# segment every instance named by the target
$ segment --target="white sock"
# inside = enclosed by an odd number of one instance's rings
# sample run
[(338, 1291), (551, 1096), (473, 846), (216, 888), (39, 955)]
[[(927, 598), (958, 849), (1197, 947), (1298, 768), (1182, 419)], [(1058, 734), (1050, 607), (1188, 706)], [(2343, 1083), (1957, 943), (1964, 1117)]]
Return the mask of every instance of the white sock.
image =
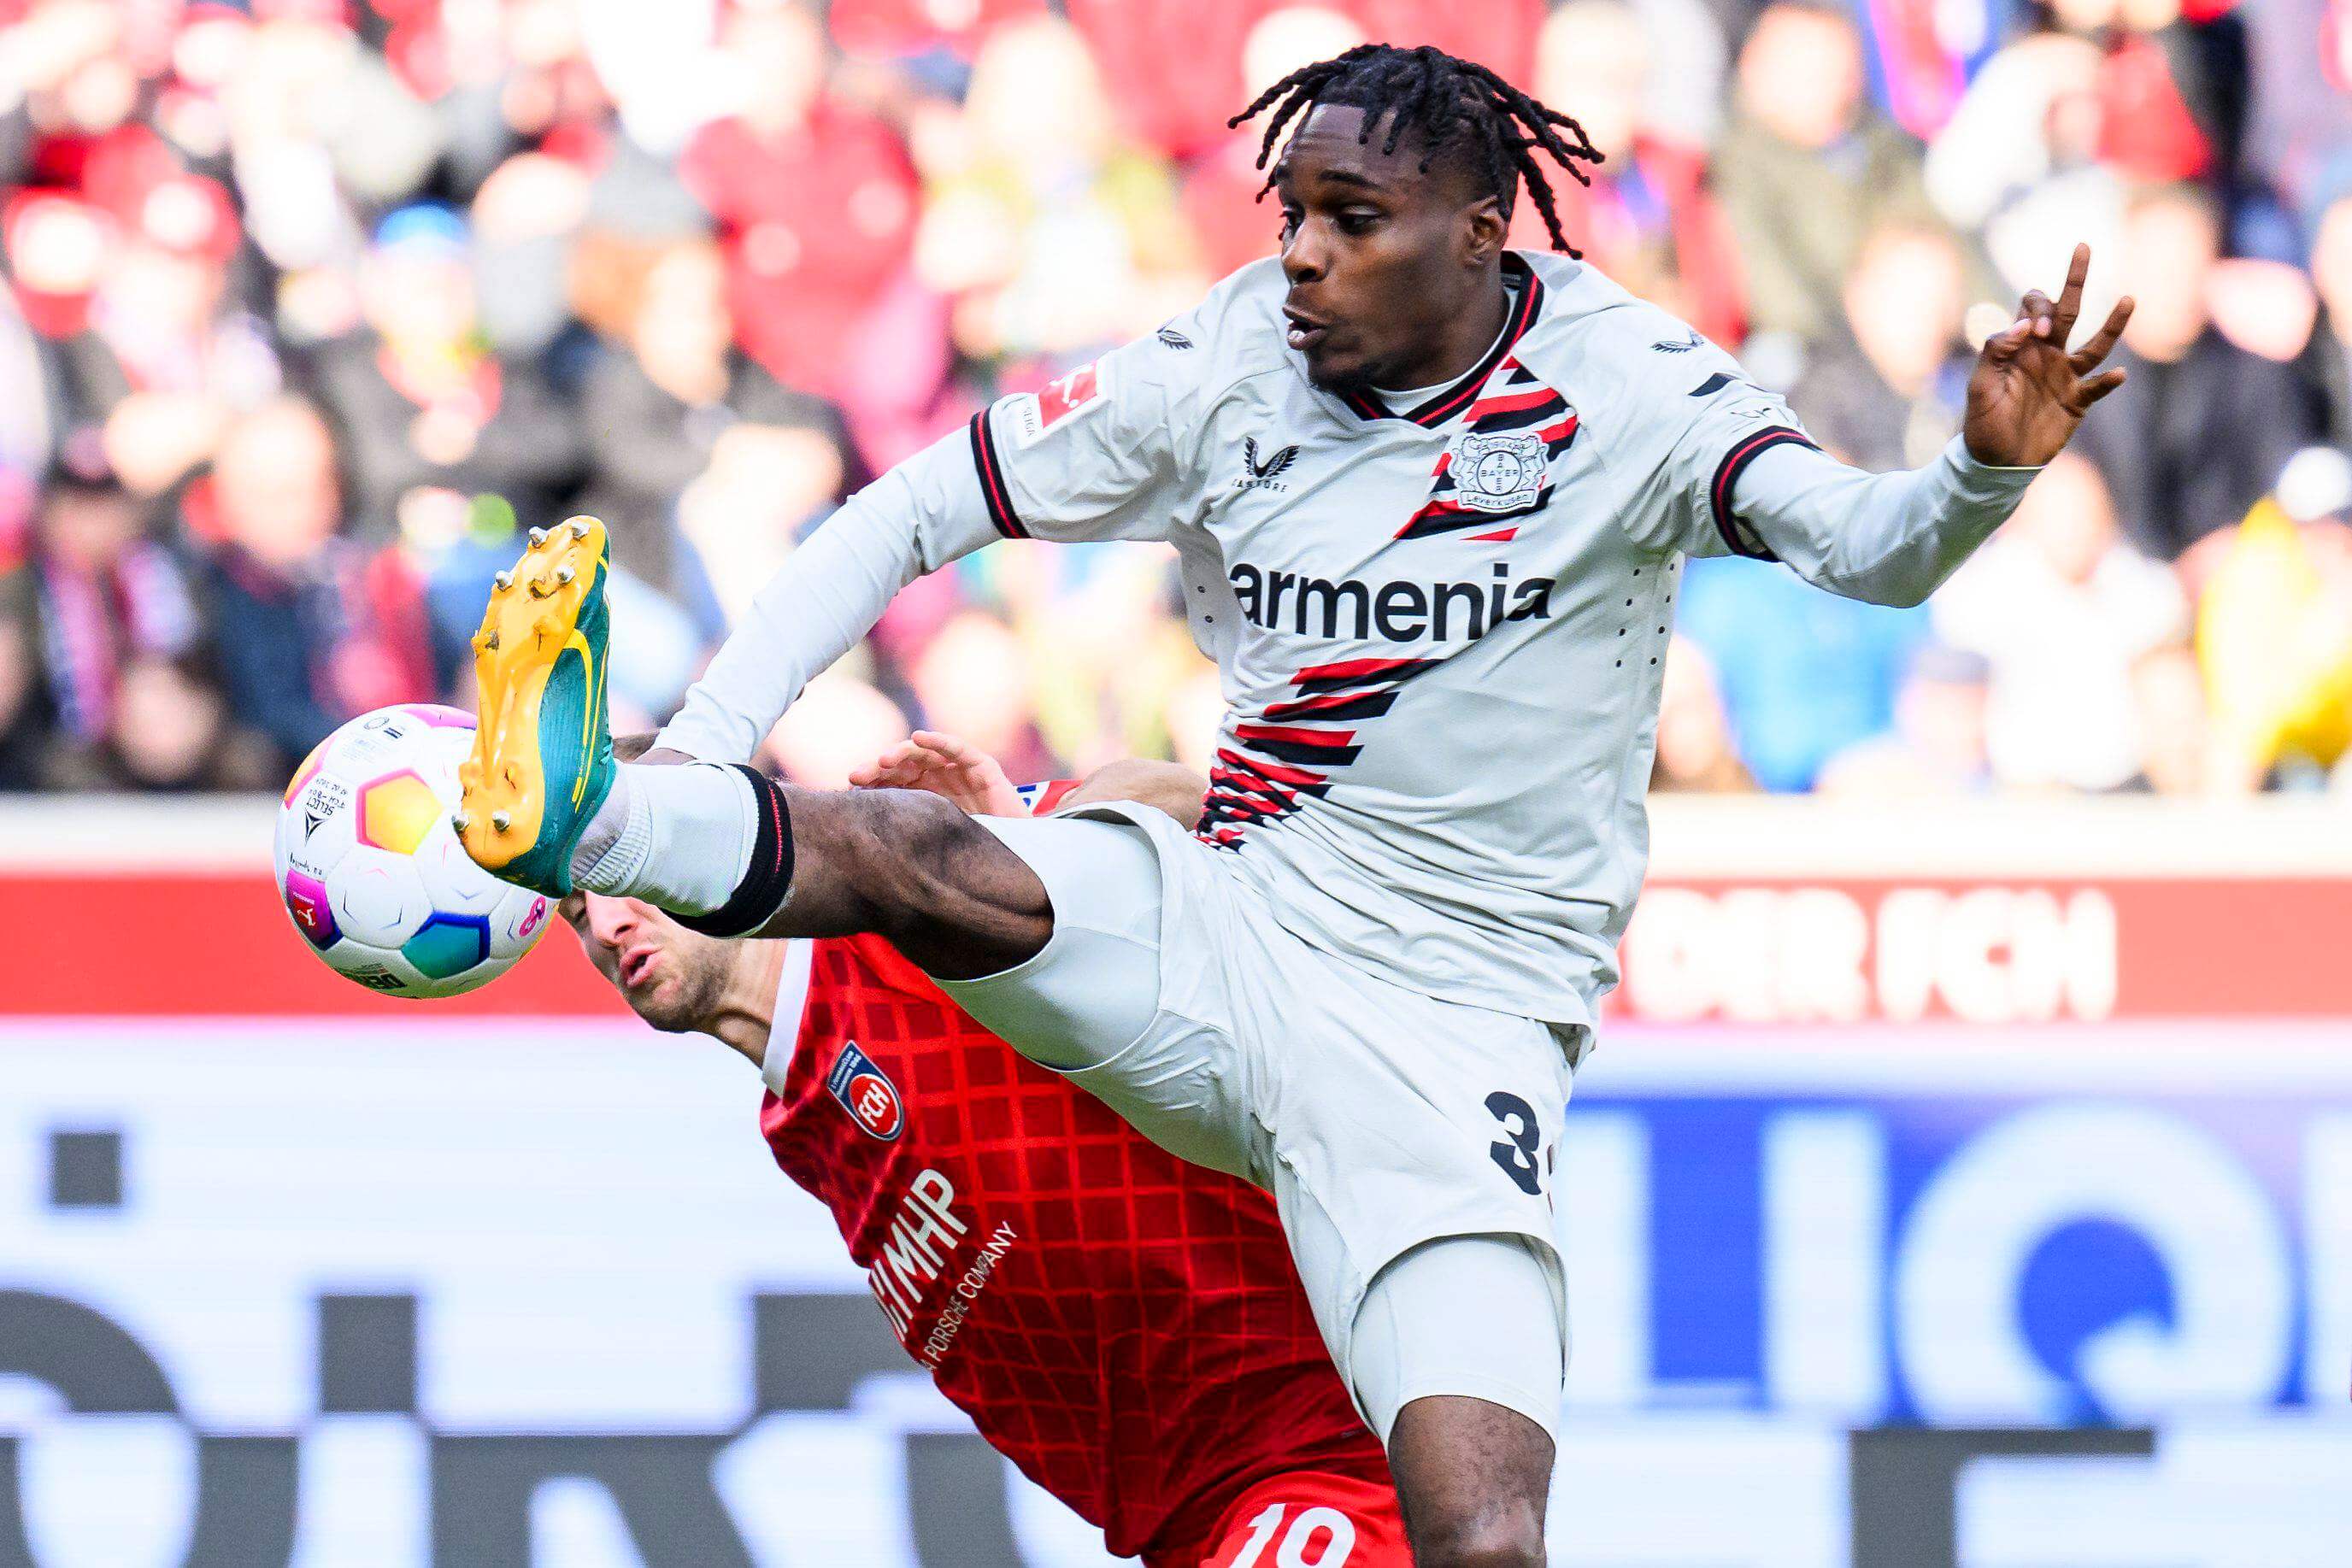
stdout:
[(573, 856), (573, 882), (587, 891), (641, 899), (674, 913), (704, 915), (730, 900), (748, 872), (757, 829), (758, 802), (749, 780), (730, 766), (709, 763), (677, 765), (620, 764), (614, 787), (583, 834)]

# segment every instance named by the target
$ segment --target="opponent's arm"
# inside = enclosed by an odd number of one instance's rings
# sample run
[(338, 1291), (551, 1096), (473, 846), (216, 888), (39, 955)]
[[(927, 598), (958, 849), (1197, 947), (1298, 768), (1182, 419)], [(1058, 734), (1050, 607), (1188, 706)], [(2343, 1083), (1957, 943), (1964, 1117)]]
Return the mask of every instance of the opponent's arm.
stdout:
[(1057, 811), (1099, 800), (1129, 800), (1163, 811), (1188, 831), (1199, 827), (1209, 781), (1204, 777), (1177, 762), (1138, 758), (1116, 760), (1093, 772), (1056, 807)]
[(2098, 333), (2072, 354), (2063, 346), (2076, 321), (2089, 261), (2088, 246), (2077, 246), (2064, 287), (2055, 303), (2037, 290), (2024, 296), (2018, 322), (1986, 341), (1969, 384), (1964, 429), (1934, 461), (1920, 469), (1872, 476), (1821, 454), (1793, 431), (1759, 431), (1752, 452), (1729, 455), (1717, 484), (1728, 492), (1727, 542), (1741, 553), (1774, 557), (1818, 585), (1855, 599), (1893, 605), (1916, 605), (1935, 590), (2008, 517), (2034, 476), (2066, 443), (2091, 405), (2123, 382), (2122, 369), (2093, 373), (2118, 340), (2132, 309), (2129, 298), (2120, 301)]

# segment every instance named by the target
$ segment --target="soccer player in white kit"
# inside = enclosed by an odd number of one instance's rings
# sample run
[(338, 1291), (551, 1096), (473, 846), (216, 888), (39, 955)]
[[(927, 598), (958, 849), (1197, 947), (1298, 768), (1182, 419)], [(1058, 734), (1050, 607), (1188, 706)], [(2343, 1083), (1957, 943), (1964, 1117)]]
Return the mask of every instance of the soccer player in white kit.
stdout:
[[(1523, 181), (1565, 251), (1536, 149), (1571, 172), (1594, 155), (1572, 121), (1439, 50), (1367, 46), (1286, 78), (1248, 113), (1275, 105), (1265, 151), (1296, 121), (1270, 183), (1282, 202), (1281, 255), (1234, 274), (1194, 309), (1034, 393), (1009, 396), (853, 498), (766, 587), (658, 743), (673, 766), (614, 766), (600, 727), (603, 531), (587, 521), (532, 547), (477, 637), (484, 718), (459, 826), (477, 860), (553, 894), (579, 886), (647, 899), (718, 935), (884, 935), (1023, 1052), (1071, 1076), (1171, 1151), (1270, 1188), (1333, 1359), (1389, 1454), (1420, 1562), (1445, 1565), (1538, 1563), (1568, 1333), (1551, 1185), (1562, 1110), (1645, 864), (1644, 800), (1671, 612), (1685, 555), (1774, 557), (1828, 590), (1884, 603), (1916, 603), (1990, 534), (2120, 371), (2093, 372), (2120, 334), (2129, 302), (2070, 355), (2088, 253), (2079, 248), (2060, 298), (2028, 294), (2016, 324), (1986, 343), (1969, 387), (1965, 433), (1922, 470), (1870, 476), (1830, 459), (1730, 356), (1576, 259), (1507, 251), (1509, 211)], [(977, 821), (919, 793), (801, 791), (738, 767), (809, 679), (855, 644), (900, 587), (998, 538), (1168, 540), (1177, 550), (1193, 635), (1219, 664), (1228, 702), (1203, 827), (1191, 834), (1153, 809), (1106, 805), (1058, 819)]]

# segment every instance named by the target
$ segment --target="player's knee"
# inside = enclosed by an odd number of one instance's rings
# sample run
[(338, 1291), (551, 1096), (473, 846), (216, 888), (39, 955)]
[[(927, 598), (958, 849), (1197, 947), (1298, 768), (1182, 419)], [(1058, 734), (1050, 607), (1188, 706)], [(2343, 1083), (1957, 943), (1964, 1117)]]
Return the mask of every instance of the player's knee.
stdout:
[(1432, 1511), (1409, 1511), (1410, 1531), (1417, 1568), (1544, 1568), (1545, 1552), (1540, 1517), (1532, 1508), (1506, 1506), (1450, 1513), (1439, 1509), (1436, 1518), (1424, 1517)]
[(1425, 1396), (1405, 1404), (1389, 1434), (1389, 1457), (1418, 1564), (1462, 1568), (1536, 1568), (1544, 1563), (1543, 1531), (1554, 1446), (1548, 1432), (1516, 1410), (1473, 1396)]

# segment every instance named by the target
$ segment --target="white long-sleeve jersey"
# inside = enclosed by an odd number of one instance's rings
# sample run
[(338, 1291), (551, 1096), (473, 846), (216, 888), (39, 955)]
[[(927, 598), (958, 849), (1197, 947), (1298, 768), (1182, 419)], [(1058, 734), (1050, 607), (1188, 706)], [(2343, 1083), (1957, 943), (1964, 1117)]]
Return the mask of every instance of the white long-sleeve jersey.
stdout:
[(1510, 252), (1511, 318), (1490, 354), (1458, 381), (1410, 410), (1315, 388), (1286, 340), (1284, 274), (1272, 259), (1244, 267), (1188, 314), (1033, 394), (1012, 395), (862, 492), (786, 563), (664, 733), (661, 744), (704, 758), (745, 758), (803, 685), (861, 638), (900, 587), (996, 538), (1165, 539), (1177, 549), (1194, 639), (1220, 665), (1227, 705), (1202, 837), (1223, 849), (1301, 938), (1431, 995), (1555, 1022), (1590, 1023), (1645, 869), (1645, 809), (1663, 667), (1682, 557), (1733, 553), (1777, 559), (1832, 591), (1885, 603), (1918, 602), (2006, 518), (2034, 470), (1981, 466), (1958, 439), (1924, 469), (1872, 476), (1819, 454), (1785, 406), (1693, 330), (1581, 263)]

